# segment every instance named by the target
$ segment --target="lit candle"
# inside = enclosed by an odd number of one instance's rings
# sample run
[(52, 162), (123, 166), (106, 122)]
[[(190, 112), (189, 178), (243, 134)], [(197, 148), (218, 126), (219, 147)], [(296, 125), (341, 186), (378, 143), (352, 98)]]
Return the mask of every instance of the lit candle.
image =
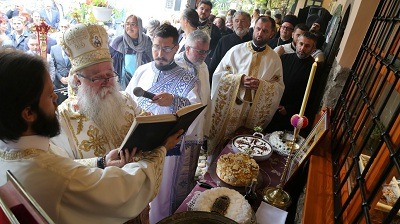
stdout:
[(304, 116), (304, 114), (306, 107), (308, 99), (311, 89), (313, 81), (317, 67), (317, 59), (313, 64), (311, 69), (310, 74), (307, 85), (306, 90), (304, 95), (303, 100), (300, 111), (299, 116), (302, 117)]

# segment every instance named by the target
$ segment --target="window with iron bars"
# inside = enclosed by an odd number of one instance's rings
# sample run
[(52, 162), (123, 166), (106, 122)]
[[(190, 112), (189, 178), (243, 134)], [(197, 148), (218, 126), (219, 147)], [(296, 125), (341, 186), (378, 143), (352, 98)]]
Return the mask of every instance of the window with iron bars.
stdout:
[(400, 223), (400, 182), (400, 148), (400, 83), (399, 79), (400, 61), (399, 55), (400, 47), (400, 1), (382, 0), (379, 4), (345, 86), (335, 109), (332, 114), (332, 143), (334, 195), (335, 223)]

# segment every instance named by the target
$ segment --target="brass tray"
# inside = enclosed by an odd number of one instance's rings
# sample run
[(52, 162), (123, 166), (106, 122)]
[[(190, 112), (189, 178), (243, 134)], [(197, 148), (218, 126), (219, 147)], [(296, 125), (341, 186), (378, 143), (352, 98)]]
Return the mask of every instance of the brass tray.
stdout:
[(158, 224), (188, 224), (186, 223), (195, 224), (205, 224), (203, 223), (212, 224), (236, 224), (238, 223), (224, 216), (222, 216), (216, 213), (200, 211), (187, 211), (185, 212), (177, 213), (164, 219), (157, 223)]

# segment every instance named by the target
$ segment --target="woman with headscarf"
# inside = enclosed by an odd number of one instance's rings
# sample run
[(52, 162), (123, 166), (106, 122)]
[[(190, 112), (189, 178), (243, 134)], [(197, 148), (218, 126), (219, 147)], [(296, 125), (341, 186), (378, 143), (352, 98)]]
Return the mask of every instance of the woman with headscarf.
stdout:
[(136, 16), (133, 14), (128, 14), (125, 20), (124, 25), (124, 34), (115, 38), (111, 43), (110, 47), (110, 51), (113, 61), (113, 65), (115, 70), (119, 75), (119, 82), (121, 86), (121, 90), (125, 89), (137, 68), (141, 65), (153, 61), (152, 52), (152, 43), (150, 37), (146, 35), (143, 31), (143, 27), (141, 18)]

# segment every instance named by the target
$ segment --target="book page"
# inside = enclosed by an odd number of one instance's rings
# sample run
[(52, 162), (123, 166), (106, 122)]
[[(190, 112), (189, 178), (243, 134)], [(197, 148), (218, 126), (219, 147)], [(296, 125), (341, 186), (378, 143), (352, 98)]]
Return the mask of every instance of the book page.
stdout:
[(166, 122), (170, 121), (174, 121), (177, 120), (176, 115), (172, 114), (162, 114), (158, 115), (142, 116), (137, 116), (135, 119), (137, 123), (153, 123), (162, 122), (166, 121)]
[(203, 106), (203, 104), (201, 103), (197, 103), (195, 104), (189, 105), (182, 108), (177, 111), (176, 114), (179, 118), (180, 117), (185, 114), (187, 114), (187, 113), (199, 108)]

